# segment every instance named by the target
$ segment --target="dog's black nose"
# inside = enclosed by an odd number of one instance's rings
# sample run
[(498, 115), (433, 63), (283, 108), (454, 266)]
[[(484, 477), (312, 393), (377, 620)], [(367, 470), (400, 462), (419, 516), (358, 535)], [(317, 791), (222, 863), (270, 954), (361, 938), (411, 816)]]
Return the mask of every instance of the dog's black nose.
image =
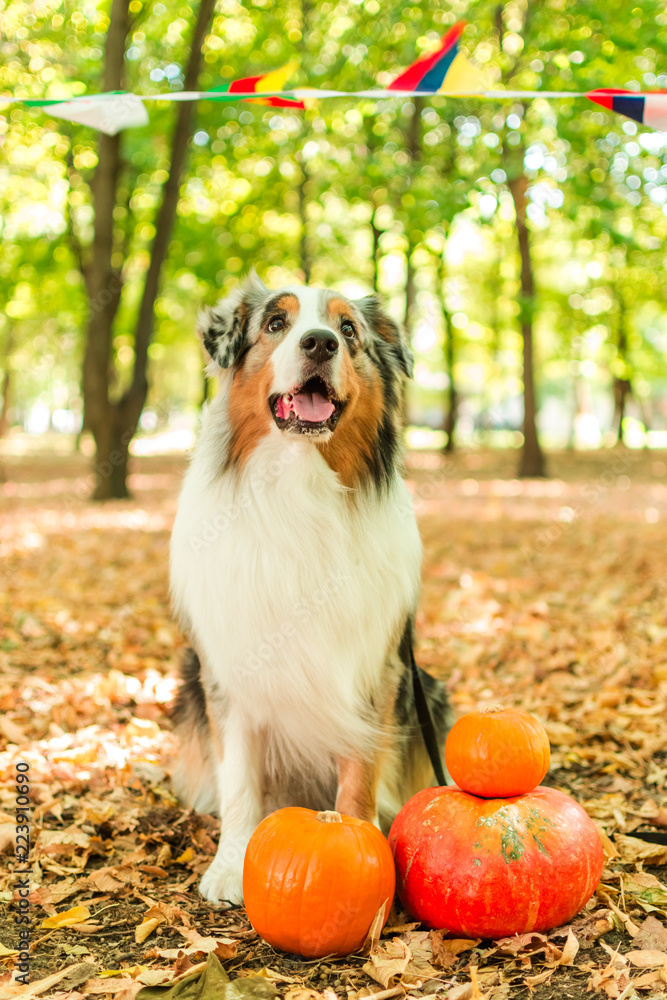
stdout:
[(338, 350), (338, 340), (331, 331), (322, 329), (316, 329), (307, 332), (301, 337), (300, 346), (307, 356), (318, 363), (326, 361), (332, 358)]

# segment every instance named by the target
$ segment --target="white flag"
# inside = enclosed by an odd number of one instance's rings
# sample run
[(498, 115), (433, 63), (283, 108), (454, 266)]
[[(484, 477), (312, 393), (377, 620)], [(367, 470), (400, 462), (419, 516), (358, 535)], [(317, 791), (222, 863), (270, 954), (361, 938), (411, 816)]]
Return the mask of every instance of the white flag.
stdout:
[(62, 119), (90, 126), (108, 135), (114, 135), (126, 128), (137, 127), (148, 124), (148, 115), (143, 102), (137, 95), (129, 94), (95, 95), (89, 97), (43, 106), (46, 113)]

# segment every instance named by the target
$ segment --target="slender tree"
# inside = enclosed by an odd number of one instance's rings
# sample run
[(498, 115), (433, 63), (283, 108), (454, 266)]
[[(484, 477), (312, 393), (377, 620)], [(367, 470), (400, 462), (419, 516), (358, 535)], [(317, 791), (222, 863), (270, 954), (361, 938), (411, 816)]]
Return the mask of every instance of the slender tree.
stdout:
[(626, 410), (627, 401), (632, 391), (632, 384), (629, 375), (628, 352), (628, 323), (627, 312), (622, 292), (616, 283), (614, 290), (617, 303), (618, 320), (617, 339), (618, 365), (622, 367), (622, 371), (615, 374), (613, 386), (614, 398), (614, 427), (616, 435), (616, 444), (621, 446), (624, 442), (624, 430), (623, 426)]
[(15, 343), (14, 330), (10, 325), (5, 335), (4, 354), (4, 373), (2, 379), (2, 384), (0, 408), (0, 437), (4, 436), (7, 432), (9, 428), (9, 419), (12, 396), (12, 362), (11, 357), (13, 348)]
[[(510, 147), (506, 136), (502, 144), (502, 158), (508, 186), (514, 205), (518, 248), (520, 260), (520, 320), (522, 343), (524, 415), (523, 420), (523, 444), (518, 473), (520, 477), (541, 477), (547, 475), (545, 458), (539, 440), (536, 423), (537, 407), (534, 372), (534, 315), (536, 303), (534, 273), (531, 248), (531, 242), (526, 213), (528, 180), (524, 170), (525, 144), (521, 134), (519, 143)], [(505, 28), (503, 7), (499, 5), (496, 9), (495, 21), (500, 45), (502, 49)], [(523, 22), (523, 33), (527, 36), (530, 31), (530, 23), (534, 8), (534, 0), (526, 0)], [(520, 68), (522, 57), (520, 52), (503, 76), (506, 83)], [(522, 106), (522, 120), (525, 120), (525, 106)]]
[[(417, 172), (422, 153), (421, 144), (421, 115), (424, 105), (424, 99), (416, 96), (413, 101), (413, 109), (406, 132), (405, 148), (408, 155), (408, 168), (406, 172), (406, 191), (410, 191)], [(411, 323), (416, 297), (415, 272), (413, 257), (415, 246), (412, 235), (412, 228), (408, 219), (407, 231), (405, 301), (404, 325), (407, 331), (411, 332)]]
[(535, 285), (529, 233), (526, 216), (526, 200), (527, 178), (521, 173), (508, 176), (508, 186), (512, 195), (515, 209), (517, 235), (521, 265), (520, 274), (520, 317), (523, 359), (523, 391), (524, 402), (523, 435), (524, 439), (519, 470), (519, 477), (540, 477), (546, 475), (546, 464), (537, 433), (536, 420), (537, 408), (534, 373), (534, 341), (533, 318), (535, 306)]
[[(79, 247), (78, 257), (85, 281), (89, 311), (83, 369), (83, 392), (86, 425), (92, 433), (96, 444), (96, 499), (123, 498), (128, 496), (127, 479), (129, 444), (136, 430), (148, 389), (148, 350), (154, 330), (154, 306), (158, 294), (162, 269), (167, 255), (179, 197), (180, 185), (194, 118), (194, 103), (177, 103), (176, 120), (171, 140), (169, 172), (163, 185), (155, 222), (155, 230), (134, 330), (134, 365), (129, 386), (117, 400), (111, 398), (110, 367), (114, 323), (121, 300), (124, 278), (122, 271), (114, 262), (117, 243), (114, 215), (123, 165), (121, 149), (122, 133), (113, 136), (101, 135), (98, 148), (98, 163), (93, 180), (94, 235), (90, 253)], [(125, 47), (130, 26), (129, 0), (112, 0), (103, 71), (103, 91), (123, 90)], [(215, 0), (201, 0), (194, 27), (189, 58), (184, 80), (185, 90), (198, 90), (203, 45), (212, 20)]]

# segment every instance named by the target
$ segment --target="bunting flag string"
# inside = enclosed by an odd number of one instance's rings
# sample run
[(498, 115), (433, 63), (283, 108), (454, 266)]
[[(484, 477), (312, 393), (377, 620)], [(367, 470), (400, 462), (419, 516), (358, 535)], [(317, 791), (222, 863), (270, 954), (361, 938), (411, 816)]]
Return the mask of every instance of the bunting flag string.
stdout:
[(459, 41), (466, 22), (458, 22), (443, 37), (437, 51), (419, 59), (400, 74), (385, 88), (351, 91), (302, 87), (287, 90), (284, 86), (299, 64), (295, 61), (265, 74), (238, 79), (207, 91), (186, 91), (147, 95), (117, 92), (69, 98), (65, 100), (29, 99), (0, 95), (0, 103), (22, 103), (29, 107), (42, 108), (52, 116), (92, 127), (111, 136), (124, 129), (144, 126), (150, 123), (145, 103), (157, 101), (204, 101), (233, 102), (240, 101), (296, 110), (303, 110), (317, 100), (336, 98), (405, 98), (442, 96), (479, 98), (491, 100), (574, 99), (585, 97), (601, 106), (630, 118), (655, 130), (667, 130), (667, 91), (638, 92), (607, 88), (590, 91), (531, 91), (491, 89), (483, 75), (459, 50)]

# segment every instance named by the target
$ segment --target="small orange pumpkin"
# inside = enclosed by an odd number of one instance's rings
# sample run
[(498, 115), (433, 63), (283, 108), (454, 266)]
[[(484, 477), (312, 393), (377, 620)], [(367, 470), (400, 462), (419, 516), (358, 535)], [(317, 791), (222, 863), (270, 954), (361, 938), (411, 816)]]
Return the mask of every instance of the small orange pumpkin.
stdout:
[(495, 707), (469, 713), (458, 720), (449, 732), (445, 748), (445, 760), (450, 776), (459, 788), (469, 793), (486, 798), (502, 798), (520, 795), (531, 791), (538, 786), (546, 774), (550, 763), (550, 751), (548, 737), (541, 723), (526, 711), (515, 708)]
[(252, 927), (272, 946), (307, 957), (342, 956), (361, 948), (375, 917), (384, 904), (383, 927), (388, 916), (395, 890), (395, 871), (392, 853), (383, 834), (371, 823), (334, 812), (317, 812), (304, 808), (290, 807), (278, 810), (264, 819), (251, 836), (245, 856), (243, 879), (244, 902)]

